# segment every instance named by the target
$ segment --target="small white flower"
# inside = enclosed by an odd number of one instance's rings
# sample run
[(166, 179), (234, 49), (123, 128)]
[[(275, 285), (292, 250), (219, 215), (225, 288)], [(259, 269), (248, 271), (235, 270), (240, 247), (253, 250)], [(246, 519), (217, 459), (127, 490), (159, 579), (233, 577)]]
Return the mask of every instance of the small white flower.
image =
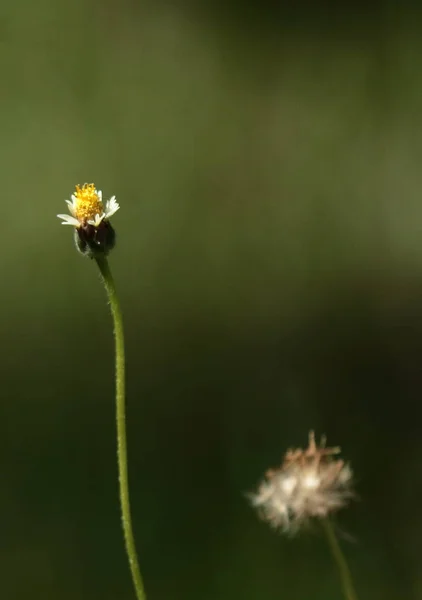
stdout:
[(82, 186), (76, 186), (76, 191), (71, 196), (71, 200), (66, 200), (70, 214), (62, 214), (56, 215), (62, 220), (62, 224), (67, 225), (71, 225), (78, 229), (90, 225), (96, 228), (100, 226), (103, 221), (108, 219), (118, 211), (120, 207), (114, 196), (107, 200), (104, 207), (101, 190), (97, 191), (94, 184), (85, 184)]

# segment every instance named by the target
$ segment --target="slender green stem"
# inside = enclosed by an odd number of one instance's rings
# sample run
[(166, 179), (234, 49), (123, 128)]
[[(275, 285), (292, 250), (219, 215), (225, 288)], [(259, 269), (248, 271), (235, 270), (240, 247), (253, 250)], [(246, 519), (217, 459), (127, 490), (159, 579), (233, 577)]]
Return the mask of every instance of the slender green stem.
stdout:
[(114, 325), (116, 381), (116, 414), (117, 436), (117, 448), (120, 498), (122, 517), (122, 522), (125, 544), (137, 600), (145, 600), (146, 597), (133, 534), (129, 494), (127, 448), (125, 393), (125, 355), (123, 322), (121, 309), (113, 277), (105, 256), (99, 255), (95, 259), (103, 279), (110, 305)]
[(351, 573), (345, 557), (336, 536), (332, 525), (328, 518), (324, 518), (322, 521), (322, 525), (324, 530), (334, 559), (338, 568), (340, 575), (344, 596), (348, 600), (359, 600), (355, 590)]

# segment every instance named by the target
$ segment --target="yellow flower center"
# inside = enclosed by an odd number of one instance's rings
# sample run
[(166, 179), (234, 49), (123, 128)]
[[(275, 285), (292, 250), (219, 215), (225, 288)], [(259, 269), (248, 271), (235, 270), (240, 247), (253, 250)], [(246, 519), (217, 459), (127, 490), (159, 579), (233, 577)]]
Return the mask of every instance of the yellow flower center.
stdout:
[(98, 213), (100, 216), (103, 212), (103, 205), (101, 200), (98, 195), (97, 191), (94, 184), (84, 184), (82, 187), (78, 185), (76, 186), (76, 190), (74, 194), (76, 201), (74, 207), (75, 217), (81, 222), (85, 222), (94, 219)]

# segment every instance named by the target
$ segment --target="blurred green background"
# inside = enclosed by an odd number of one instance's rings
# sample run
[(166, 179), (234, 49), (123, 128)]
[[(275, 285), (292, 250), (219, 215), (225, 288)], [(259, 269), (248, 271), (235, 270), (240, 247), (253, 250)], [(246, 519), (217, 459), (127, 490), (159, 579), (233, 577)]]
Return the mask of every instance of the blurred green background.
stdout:
[(134, 599), (121, 537), (115, 457), (113, 343), (108, 307), (94, 264), (75, 253), (70, 228), (63, 228), (57, 218), (77, 183), (94, 182), (107, 197), (115, 193), (122, 207), (113, 220), (119, 239), (111, 260), (124, 309), (127, 337), (129, 455), (135, 532), (149, 600), (337, 600), (342, 596), (325, 542), (318, 531), (289, 540), (271, 531), (248, 505), (243, 493), (254, 489), (267, 467), (277, 465), (287, 447), (306, 444), (308, 429), (327, 434), (329, 444), (340, 445), (354, 468), (359, 501), (338, 516), (338, 525), (362, 600), (422, 599), (422, 476), (421, 461), (422, 311), (422, 30), (417, 11), (382, 1), (365, 13), (355, 6), (302, 2), (289, 9), (270, 3), (141, 2), (134, 0), (22, 0), (0, 5), (2, 246), (1, 379), (0, 595), (1, 599), (126, 600)]

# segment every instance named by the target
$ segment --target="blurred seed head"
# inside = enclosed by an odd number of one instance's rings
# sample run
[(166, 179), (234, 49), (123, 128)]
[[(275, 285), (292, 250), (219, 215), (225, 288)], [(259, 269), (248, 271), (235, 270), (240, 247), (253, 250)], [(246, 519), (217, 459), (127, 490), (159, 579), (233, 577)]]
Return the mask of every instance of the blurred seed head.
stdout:
[(260, 516), (275, 528), (280, 528), (284, 531), (295, 533), (312, 518), (323, 518), (345, 506), (353, 496), (352, 485), (352, 472), (349, 466), (342, 460), (334, 457), (341, 451), (338, 447), (327, 448), (323, 437), (319, 446), (316, 443), (314, 433), (310, 431), (309, 442), (307, 449), (289, 449), (285, 455), (282, 464), (279, 468), (268, 470), (256, 493), (249, 495), (252, 505), (257, 508)]

